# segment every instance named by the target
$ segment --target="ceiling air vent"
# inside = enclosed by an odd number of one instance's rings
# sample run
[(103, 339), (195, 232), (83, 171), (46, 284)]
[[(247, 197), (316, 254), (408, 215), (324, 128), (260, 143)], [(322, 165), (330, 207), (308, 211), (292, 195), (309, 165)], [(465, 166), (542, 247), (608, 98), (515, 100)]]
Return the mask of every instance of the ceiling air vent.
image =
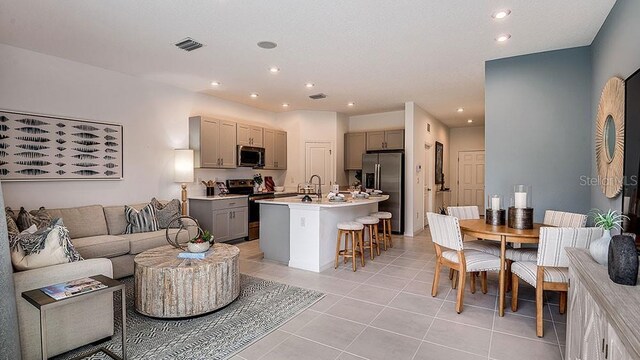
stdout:
[(191, 38), (188, 37), (174, 44), (176, 46), (181, 49), (187, 51), (192, 51), (196, 49), (200, 48), (204, 45), (203, 44), (196, 41)]
[(314, 100), (323, 99), (327, 97), (327, 95), (323, 93), (319, 93), (319, 94), (310, 95), (309, 97)]

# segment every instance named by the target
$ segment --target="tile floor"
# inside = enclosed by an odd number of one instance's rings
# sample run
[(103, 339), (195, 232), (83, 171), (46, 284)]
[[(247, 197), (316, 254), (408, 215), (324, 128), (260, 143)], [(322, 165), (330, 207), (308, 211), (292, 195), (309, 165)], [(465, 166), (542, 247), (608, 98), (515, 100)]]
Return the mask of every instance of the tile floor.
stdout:
[[(324, 292), (326, 296), (313, 306), (235, 356), (234, 360), (279, 359), (501, 359), (519, 360), (564, 359), (565, 316), (558, 313), (557, 294), (548, 293), (545, 308), (545, 337), (537, 338), (535, 334), (535, 314), (534, 289), (525, 284), (520, 286), (520, 310), (513, 314), (508, 306), (504, 318), (497, 315), (497, 275), (490, 274), (489, 294), (484, 294), (479, 290), (472, 295), (467, 288), (464, 311), (460, 314), (455, 313), (455, 293), (444, 270), (437, 298), (430, 295), (434, 266), (434, 251), (427, 231), (413, 238), (394, 237), (394, 248), (385, 251), (373, 261), (368, 260), (365, 267), (352, 272), (348, 264), (319, 274), (290, 268), (264, 260), (247, 259), (243, 254), (255, 255), (258, 241), (241, 243), (241, 272), (254, 276)], [(507, 293), (507, 305), (511, 301)]]

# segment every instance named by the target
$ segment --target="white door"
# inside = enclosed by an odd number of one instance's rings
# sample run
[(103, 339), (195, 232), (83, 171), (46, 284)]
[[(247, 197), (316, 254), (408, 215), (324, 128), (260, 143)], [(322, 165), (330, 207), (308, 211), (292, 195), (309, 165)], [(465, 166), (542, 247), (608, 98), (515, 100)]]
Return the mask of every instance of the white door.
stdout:
[(484, 179), (485, 155), (485, 151), (462, 151), (458, 153), (458, 196), (457, 205), (462, 206), (470, 206), (474, 205), (478, 206), (480, 213), (484, 214)]
[[(323, 188), (321, 192), (326, 193), (329, 189), (329, 183), (335, 181), (333, 171), (333, 165), (332, 144), (329, 142), (307, 142), (305, 145), (305, 181), (308, 181), (312, 175), (319, 175), (322, 181)], [(314, 183), (318, 180), (314, 179)]]

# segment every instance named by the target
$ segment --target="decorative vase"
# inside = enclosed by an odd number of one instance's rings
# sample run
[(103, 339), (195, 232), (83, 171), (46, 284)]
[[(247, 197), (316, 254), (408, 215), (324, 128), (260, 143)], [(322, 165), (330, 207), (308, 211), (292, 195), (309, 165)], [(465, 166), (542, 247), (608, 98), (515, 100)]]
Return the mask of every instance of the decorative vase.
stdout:
[(611, 234), (610, 230), (604, 229), (603, 231), (603, 235), (601, 238), (591, 242), (589, 249), (591, 255), (595, 261), (602, 265), (607, 266), (608, 264), (609, 245), (611, 240)]
[(638, 270), (639, 266), (638, 253), (636, 249), (634, 238), (630, 236), (616, 235), (611, 239), (608, 251), (608, 273), (611, 280), (616, 283), (624, 285), (635, 286), (637, 282)]
[(212, 245), (208, 242), (196, 243), (189, 242), (188, 244), (188, 248), (189, 252), (195, 253), (199, 253), (207, 251), (210, 247)]

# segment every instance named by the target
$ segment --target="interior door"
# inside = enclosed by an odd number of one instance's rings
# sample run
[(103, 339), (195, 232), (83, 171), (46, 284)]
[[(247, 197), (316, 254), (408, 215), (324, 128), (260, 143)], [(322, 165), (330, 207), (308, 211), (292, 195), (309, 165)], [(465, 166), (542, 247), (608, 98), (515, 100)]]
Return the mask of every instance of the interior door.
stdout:
[(236, 160), (237, 148), (235, 138), (236, 140), (236, 123), (229, 121), (220, 121), (219, 138), (218, 145), (219, 143), (219, 156), (221, 160), (221, 167), (226, 168), (236, 168)]
[(457, 204), (460, 206), (470, 206), (474, 205), (478, 206), (480, 213), (484, 214), (484, 181), (485, 155), (485, 151), (462, 151), (458, 153), (458, 195)]
[(305, 145), (305, 181), (308, 181), (312, 175), (319, 175), (322, 181), (323, 188), (322, 189), (323, 193), (328, 192), (328, 184), (332, 181), (334, 181), (332, 151), (332, 146), (330, 142), (307, 142)]

